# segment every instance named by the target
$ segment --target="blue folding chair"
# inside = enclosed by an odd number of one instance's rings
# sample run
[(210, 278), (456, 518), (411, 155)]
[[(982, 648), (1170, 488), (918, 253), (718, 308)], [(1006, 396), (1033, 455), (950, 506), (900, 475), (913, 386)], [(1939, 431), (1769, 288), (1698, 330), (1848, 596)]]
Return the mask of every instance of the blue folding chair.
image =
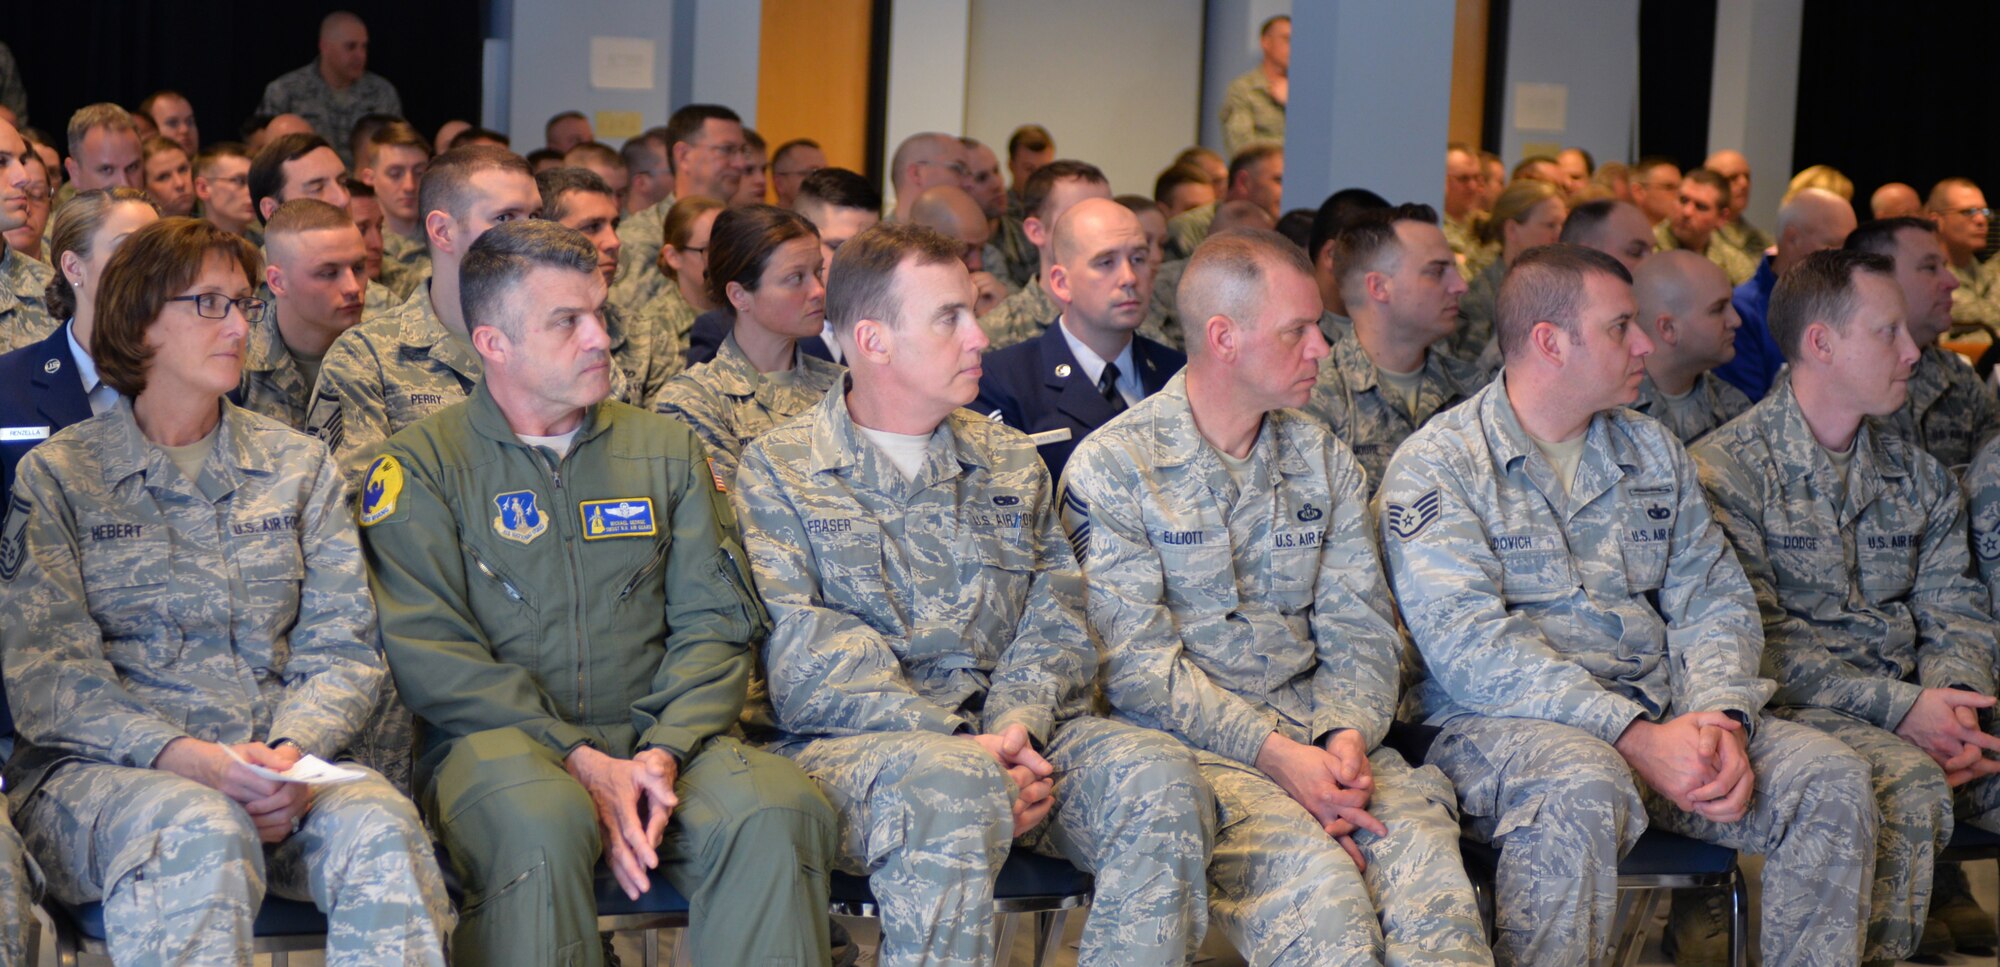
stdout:
[[(1612, 964), (1634, 964), (1643, 948), (1646, 928), (1651, 921), (1662, 893), (1684, 888), (1727, 888), (1731, 911), (1728, 925), (1731, 967), (1747, 967), (1749, 930), (1747, 884), (1742, 875), (1736, 850), (1650, 828), (1619, 865), (1618, 880), (1620, 928)], [(1478, 898), (1489, 937), (1494, 933), (1492, 890), (1500, 851), (1493, 846), (1462, 837), (1460, 844), (1461, 854)], [(1413, 765), (1422, 763), (1429, 747), (1441, 730), (1437, 727), (1394, 723), (1384, 741)]]
[[(1060, 943), (1070, 910), (1088, 906), (1094, 886), (1093, 879), (1064, 860), (1015, 849), (1008, 857), (995, 883), (995, 910), (1002, 924), (996, 948), (996, 962), (1009, 963), (1019, 915), (1036, 915), (1034, 967), (1044, 967)], [(838, 915), (874, 918), (880, 914), (867, 877), (834, 872), (831, 877), (832, 912)]]

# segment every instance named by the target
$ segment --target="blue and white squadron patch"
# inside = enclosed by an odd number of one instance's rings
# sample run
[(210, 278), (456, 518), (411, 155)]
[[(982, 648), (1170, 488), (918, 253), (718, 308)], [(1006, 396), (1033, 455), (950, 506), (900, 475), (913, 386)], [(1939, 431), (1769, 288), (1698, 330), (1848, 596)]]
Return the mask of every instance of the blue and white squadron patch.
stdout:
[(548, 529), (549, 523), (539, 507), (537, 495), (531, 489), (498, 494), (492, 499), (498, 512), (492, 520), (494, 532), (503, 538), (528, 545)]
[(1386, 525), (1399, 539), (1410, 540), (1441, 515), (1441, 497), (1436, 489), (1424, 494), (1409, 504), (1391, 502), (1386, 505)]
[(590, 541), (626, 537), (656, 536), (657, 532), (654, 508), (651, 498), (619, 498), (582, 501), (579, 506), (584, 539)]

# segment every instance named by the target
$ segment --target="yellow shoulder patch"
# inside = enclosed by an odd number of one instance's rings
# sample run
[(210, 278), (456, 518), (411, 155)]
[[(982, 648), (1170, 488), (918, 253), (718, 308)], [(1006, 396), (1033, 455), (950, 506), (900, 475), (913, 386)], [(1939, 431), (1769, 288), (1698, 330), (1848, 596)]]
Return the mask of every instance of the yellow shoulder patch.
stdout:
[(404, 482), (404, 476), (399, 462), (392, 456), (382, 456), (371, 464), (364, 478), (359, 514), (359, 524), (364, 527), (370, 526), (394, 514)]

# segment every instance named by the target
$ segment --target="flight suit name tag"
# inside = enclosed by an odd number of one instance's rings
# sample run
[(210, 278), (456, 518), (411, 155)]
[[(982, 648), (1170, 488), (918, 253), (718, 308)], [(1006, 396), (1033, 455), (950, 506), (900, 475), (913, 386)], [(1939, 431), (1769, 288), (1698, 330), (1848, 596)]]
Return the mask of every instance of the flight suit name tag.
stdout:
[(625, 537), (656, 536), (657, 529), (653, 503), (650, 498), (614, 498), (582, 501), (579, 506), (584, 539), (590, 541)]

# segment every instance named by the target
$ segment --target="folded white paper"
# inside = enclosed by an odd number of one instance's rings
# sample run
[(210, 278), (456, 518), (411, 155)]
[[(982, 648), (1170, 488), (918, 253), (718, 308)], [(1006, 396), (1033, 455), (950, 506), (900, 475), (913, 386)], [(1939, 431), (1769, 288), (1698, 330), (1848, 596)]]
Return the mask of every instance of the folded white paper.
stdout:
[(282, 772), (250, 763), (228, 745), (222, 746), (230, 757), (260, 777), (275, 781), (315, 785), (337, 784), (365, 778), (366, 773), (360, 770), (329, 763), (310, 754), (305, 755), (290, 768)]

